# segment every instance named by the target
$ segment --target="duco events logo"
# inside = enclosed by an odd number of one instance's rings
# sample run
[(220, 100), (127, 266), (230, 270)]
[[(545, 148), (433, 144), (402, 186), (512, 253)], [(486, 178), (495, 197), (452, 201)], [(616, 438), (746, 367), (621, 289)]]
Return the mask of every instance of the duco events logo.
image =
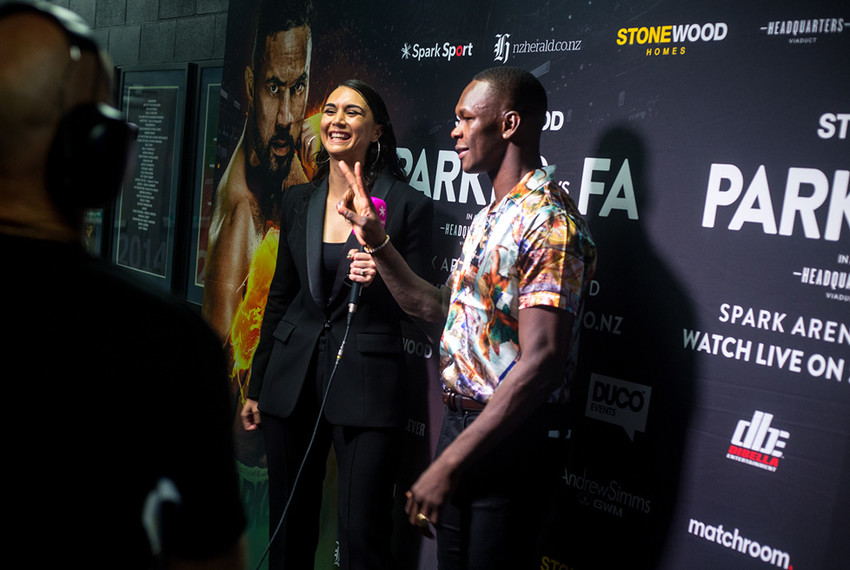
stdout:
[(651, 393), (651, 387), (601, 375), (592, 372), (585, 415), (599, 420), (621, 426), (633, 442), (635, 431), (645, 432)]
[(776, 567), (789, 570), (793, 570), (788, 553), (767, 545), (762, 544), (741, 535), (739, 529), (735, 528), (732, 532), (725, 530), (722, 524), (715, 526), (706, 524), (698, 520), (690, 519), (688, 526), (688, 533), (704, 540), (714, 543), (741, 554), (748, 555), (753, 559), (757, 559)]
[(617, 33), (617, 46), (632, 45), (646, 46), (646, 57), (677, 55), (686, 55), (687, 43), (706, 42), (715, 42), (724, 40), (728, 33), (728, 27), (726, 23), (718, 22), (717, 23), (668, 25), (645, 27), (638, 27), (620, 28)]
[(819, 36), (840, 34), (844, 32), (846, 21), (842, 18), (816, 18), (812, 19), (787, 20), (771, 21), (759, 29), (769, 36), (787, 38), (789, 44), (815, 44)]
[(580, 51), (582, 46), (582, 40), (540, 39), (536, 39), (532, 41), (523, 40), (519, 41), (515, 39), (511, 41), (511, 34), (496, 34), (496, 40), (494, 46), (494, 61), (498, 61), (504, 64), (514, 55), (561, 52)]
[(726, 455), (728, 459), (740, 462), (769, 471), (775, 472), (779, 465), (779, 461), (783, 456), (783, 451), (790, 435), (787, 431), (771, 427), (774, 415), (756, 410), (750, 421), (740, 419), (732, 436), (730, 445)]
[(401, 50), (402, 54), (401, 58), (405, 60), (410, 59), (414, 59), (418, 61), (425, 59), (431, 59), (440, 58), (449, 61), (456, 57), (472, 57), (473, 45), (471, 42), (466, 44), (457, 44), (450, 42), (445, 42), (442, 44), (436, 42), (432, 45), (423, 45), (416, 43), (412, 45), (405, 43)]

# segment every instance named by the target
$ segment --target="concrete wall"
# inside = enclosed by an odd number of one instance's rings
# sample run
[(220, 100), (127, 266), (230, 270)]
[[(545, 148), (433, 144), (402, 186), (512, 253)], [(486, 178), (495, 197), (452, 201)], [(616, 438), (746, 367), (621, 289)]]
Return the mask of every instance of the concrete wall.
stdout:
[(66, 7), (80, 14), (94, 29), (99, 42), (106, 47), (116, 66), (127, 66), (166, 63), (198, 62), (224, 58), (228, 0), (56, 0), (51, 3)]

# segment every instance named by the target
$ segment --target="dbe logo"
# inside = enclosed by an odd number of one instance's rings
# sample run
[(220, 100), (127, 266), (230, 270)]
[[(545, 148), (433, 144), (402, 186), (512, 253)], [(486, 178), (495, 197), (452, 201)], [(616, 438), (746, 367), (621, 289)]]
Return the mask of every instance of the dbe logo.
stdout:
[(783, 450), (790, 435), (789, 432), (771, 427), (774, 415), (756, 410), (751, 420), (739, 420), (731, 440), (731, 444), (727, 453), (727, 458), (771, 471), (776, 471), (779, 463), (779, 459), (783, 457)]
[(635, 431), (644, 432), (647, 418), (651, 391), (651, 387), (592, 373), (586, 408), (586, 416), (620, 426), (625, 430), (630, 439), (634, 440)]

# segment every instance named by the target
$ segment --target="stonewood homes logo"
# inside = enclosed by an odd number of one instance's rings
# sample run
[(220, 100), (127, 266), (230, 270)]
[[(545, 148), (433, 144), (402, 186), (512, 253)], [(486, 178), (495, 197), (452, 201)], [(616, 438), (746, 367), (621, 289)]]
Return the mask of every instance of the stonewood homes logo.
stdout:
[(777, 470), (780, 460), (783, 456), (783, 451), (790, 435), (787, 431), (771, 427), (774, 415), (756, 410), (750, 420), (741, 420), (737, 423), (726, 457), (732, 460), (773, 472)]
[(540, 39), (536, 39), (533, 41), (511, 39), (512, 34), (496, 34), (496, 40), (494, 46), (494, 60), (506, 64), (512, 55), (576, 51), (580, 51), (582, 47), (582, 40)]
[(645, 48), (646, 57), (677, 55), (685, 55), (688, 45), (700, 42), (718, 42), (724, 40), (728, 33), (728, 25), (723, 22), (701, 24), (697, 23), (620, 28), (617, 32), (616, 44), (620, 46), (630, 46), (637, 45)]

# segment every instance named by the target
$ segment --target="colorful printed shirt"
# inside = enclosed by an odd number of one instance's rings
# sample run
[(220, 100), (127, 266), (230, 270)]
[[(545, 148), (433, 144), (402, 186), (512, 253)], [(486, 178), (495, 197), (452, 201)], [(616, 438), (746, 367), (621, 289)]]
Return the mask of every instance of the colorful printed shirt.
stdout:
[[(554, 165), (528, 173), (509, 194), (497, 203), (492, 203), (475, 216), (462, 249), (461, 259), (446, 285), (452, 289), (447, 321), (440, 342), (441, 373), (444, 386), (485, 403), (511, 369), (519, 357), (518, 330), (520, 309), (536, 306), (549, 306), (569, 311), (576, 316), (572, 337), (577, 339), (582, 301), (595, 267), (596, 251), (592, 238), (572, 199), (552, 181)], [(565, 401), (567, 381), (572, 375), (578, 342), (574, 342), (563, 385), (550, 396), (549, 401)]]

